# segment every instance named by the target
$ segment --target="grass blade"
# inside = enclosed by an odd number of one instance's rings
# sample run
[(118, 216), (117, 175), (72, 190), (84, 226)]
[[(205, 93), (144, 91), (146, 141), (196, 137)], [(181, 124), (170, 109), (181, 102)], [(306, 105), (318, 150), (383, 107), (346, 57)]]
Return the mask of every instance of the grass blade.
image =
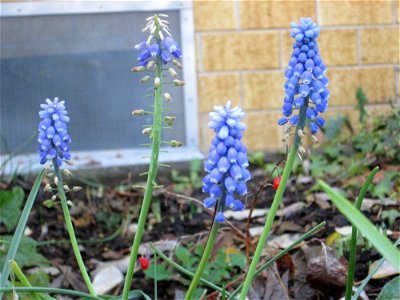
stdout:
[[(2, 269), (0, 281), (0, 287), (5, 287), (8, 277), (10, 273), (10, 268), (9, 261), (14, 260), (16, 254), (28, 220), (28, 218), (35, 200), (42, 180), (45, 172), (44, 168), (39, 174), (36, 179), (33, 185), (20, 218), (12, 239), (11, 242), (10, 247), (5, 260), (4, 265)], [(0, 290), (0, 300), (2, 297), (2, 293)]]
[(393, 265), (396, 269), (400, 269), (400, 253), (387, 237), (381, 234), (371, 222), (359, 211), (345, 198), (337, 192), (331, 188), (328, 184), (321, 180), (319, 180), (318, 183), (321, 187), (329, 196), (334, 204), (345, 217), (363, 234), (365, 238), (367, 238), (378, 252)]
[[(350, 246), (350, 253), (348, 271), (348, 275), (347, 280), (346, 287), (345, 300), (350, 300), (351, 299), (353, 283), (355, 270), (356, 254), (357, 230), (358, 229), (353, 225), (352, 230)], [(379, 170), (379, 167), (375, 167), (371, 173), (370, 173), (362, 187), (359, 193), (355, 206), (357, 210), (360, 210), (365, 195), (374, 177)]]

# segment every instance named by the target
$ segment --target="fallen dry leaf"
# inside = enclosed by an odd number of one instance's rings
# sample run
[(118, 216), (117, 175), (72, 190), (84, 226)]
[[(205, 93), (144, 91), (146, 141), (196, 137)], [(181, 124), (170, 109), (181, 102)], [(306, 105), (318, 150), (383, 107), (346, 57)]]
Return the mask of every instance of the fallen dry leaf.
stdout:
[[(232, 218), (236, 220), (243, 220), (247, 219), (250, 211), (249, 209), (246, 209), (242, 211), (232, 211), (230, 210), (225, 212), (224, 214), (227, 219)], [(265, 216), (268, 211), (268, 209), (254, 209), (252, 213), (252, 218), (260, 217), (261, 216)]]
[(94, 276), (93, 283), (93, 287), (95, 290), (97, 294), (104, 294), (122, 282), (123, 282), (124, 278), (123, 274), (120, 269), (115, 266), (111, 265), (103, 269)]
[[(382, 265), (372, 277), (374, 279), (380, 279), (398, 274), (399, 274), (399, 271), (395, 268), (387, 261), (385, 260), (383, 264)], [(370, 272), (376, 267), (380, 260), (379, 260), (372, 263), (369, 268), (369, 272)]]
[(273, 266), (267, 269), (267, 277), (264, 297), (262, 298), (265, 300), (274, 299), (285, 300), (289, 300), (288, 289), (288, 272), (285, 272), (281, 278), (277, 269), (276, 263), (274, 263)]
[(295, 270), (293, 278), (294, 284), (293, 288), (294, 296), (294, 300), (309, 300), (320, 299), (321, 292), (317, 290), (312, 288), (308, 285), (306, 280), (307, 272), (307, 260), (304, 252), (300, 250), (295, 253), (292, 258), (294, 264)]
[(89, 213), (85, 213), (85, 214), (78, 218), (73, 218), (72, 220), (75, 227), (86, 227), (92, 224), (95, 224), (95, 220), (94, 219), (93, 214)]
[(289, 246), (301, 236), (299, 233), (291, 234), (288, 233), (272, 238), (270, 242), (269, 240), (269, 245), (272, 246), (283, 249), (287, 248)]
[(307, 281), (310, 285), (312, 287), (319, 290), (326, 295), (336, 298), (340, 297), (344, 291), (346, 286), (348, 265), (347, 260), (343, 258), (339, 260), (336, 258), (333, 250), (321, 242), (319, 246), (311, 246), (311, 247), (304, 245), (302, 248), (305, 253), (307, 260)]

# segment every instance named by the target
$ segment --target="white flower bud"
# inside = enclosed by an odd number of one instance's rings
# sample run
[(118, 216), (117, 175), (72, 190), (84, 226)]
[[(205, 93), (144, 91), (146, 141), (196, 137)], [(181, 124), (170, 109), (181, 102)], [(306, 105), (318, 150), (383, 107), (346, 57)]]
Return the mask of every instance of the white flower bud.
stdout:
[(178, 75), (176, 71), (172, 68), (169, 68), (168, 71), (171, 76), (176, 79)]
[(160, 85), (160, 79), (161, 78), (157, 77), (154, 79), (154, 83), (155, 87), (159, 87)]
[(173, 81), (175, 86), (183, 86), (185, 84), (184, 81), (177, 79), (176, 79)]
[(70, 190), (70, 189), (68, 185), (64, 185), (63, 187), (65, 192), (69, 192)]
[(146, 135), (150, 135), (152, 130), (150, 127), (147, 127), (142, 130), (142, 134)]
[(47, 192), (51, 192), (52, 190), (51, 185), (48, 183), (47, 183), (44, 188), (44, 191)]
[(138, 66), (134, 67), (130, 70), (133, 72), (140, 72), (144, 71), (144, 67), (142, 66)]
[(183, 68), (183, 66), (180, 62), (175, 59), (171, 62), (174, 64), (174, 65), (181, 69)]
[(147, 82), (150, 78), (150, 76), (145, 76), (141, 78), (139, 82), (142, 83)]
[(144, 115), (144, 113), (145, 113), (143, 109), (135, 109), (137, 110), (133, 110), (132, 113), (133, 116), (137, 116)]
[(78, 186), (74, 186), (72, 189), (72, 192), (77, 192), (83, 189), (81, 188), (83, 187)]
[(63, 172), (64, 176), (69, 177), (71, 177), (72, 173), (67, 169), (63, 169)]
[(164, 93), (164, 97), (165, 101), (170, 102), (172, 101), (172, 98), (170, 94), (168, 93)]
[(147, 69), (149, 70), (154, 67), (155, 63), (153, 60), (150, 60), (147, 64)]
[(58, 182), (58, 178), (56, 175), (54, 178), (54, 182), (57, 186)]
[(182, 142), (177, 141), (175, 140), (171, 140), (171, 142), (170, 142), (172, 147), (181, 147), (182, 146)]
[(174, 121), (176, 120), (176, 117), (174, 116), (166, 116), (164, 119), (165, 122), (170, 126), (172, 126)]

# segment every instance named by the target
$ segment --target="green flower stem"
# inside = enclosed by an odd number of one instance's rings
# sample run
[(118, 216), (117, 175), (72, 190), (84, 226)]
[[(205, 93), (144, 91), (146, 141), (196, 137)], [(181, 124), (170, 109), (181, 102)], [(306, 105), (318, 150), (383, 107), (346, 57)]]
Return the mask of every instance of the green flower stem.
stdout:
[[(348, 274), (346, 286), (345, 300), (350, 300), (352, 295), (352, 291), (355, 269), (356, 254), (357, 234), (357, 228), (353, 225), (352, 230), (350, 249), (350, 254), (348, 270)], [(362, 209), (361, 208), (362, 202), (371, 182), (376, 174), (379, 170), (379, 167), (375, 167), (371, 173), (370, 173), (361, 189), (359, 194), (355, 205), (358, 210)]]
[[(196, 275), (195, 274), (186, 269), (172, 260), (158, 249), (153, 243), (150, 243), (150, 246), (154, 252), (158, 254), (161, 258), (173, 267), (184, 274), (192, 278)], [(214, 284), (213, 283), (202, 278), (200, 278), (200, 282), (209, 287), (213, 289), (222, 293), (224, 289)], [(231, 294), (225, 291), (226, 295), (230, 296)]]
[(220, 223), (214, 220), (213, 219), (213, 224), (210, 231), (206, 246), (195, 274), (190, 285), (188, 290), (185, 296), (185, 300), (191, 300), (194, 293), (200, 281), (202, 275), (207, 263), (217, 235)]
[(56, 288), (38, 287), (9, 287), (5, 288), (0, 288), (0, 292), (10, 292), (25, 293), (29, 292), (46, 293), (50, 293), (67, 295), (79, 297), (83, 299), (91, 299), (100, 300), (105, 299), (105, 298), (94, 296), (86, 293), (63, 289)]
[(96, 296), (96, 293), (94, 289), (82, 258), (77, 241), (75, 234), (68, 207), (67, 200), (63, 186), (62, 176), (61, 175), (60, 170), (55, 159), (53, 160), (55, 175), (58, 179), (57, 183), (57, 187), (66, 224), (69, 236), (74, 253), (80, 270), (87, 287), (91, 295)]
[(157, 56), (155, 74), (160, 80), (159, 85), (155, 87), (154, 112), (154, 116), (152, 130), (151, 134), (152, 140), (150, 163), (145, 191), (137, 226), (137, 230), (134, 239), (130, 255), (130, 259), (125, 279), (122, 297), (123, 300), (127, 300), (133, 276), (134, 267), (136, 263), (137, 257), (143, 234), (151, 201), (153, 189), (155, 184), (155, 180), (157, 173), (158, 161), (160, 149), (162, 117), (162, 84), (163, 79), (162, 68), (162, 62), (160, 56)]
[[(259, 274), (283, 256), (290, 251), (297, 245), (314, 234), (320, 230), (326, 225), (326, 221), (321, 222), (321, 223), (314, 227), (286, 248), (282, 250), (277, 254), (256, 270), (254, 275), (256, 276)], [(235, 290), (232, 294), (228, 299), (229, 300), (233, 299), (234, 296), (239, 293), (239, 292), (243, 286), (242, 282)]]
[[(27, 221), (38, 192), (42, 180), (45, 173), (44, 168), (39, 174), (34, 183), (23, 210), (17, 226), (11, 241), (7, 255), (4, 261), (5, 261), (1, 274), (0, 279), (0, 287), (5, 287), (10, 271), (10, 266), (8, 262), (14, 259), (18, 249), (20, 241), (23, 235)], [(2, 293), (0, 290), (0, 299), (2, 299)]]
[(306, 99), (305, 104), (300, 110), (299, 115), (299, 121), (293, 140), (293, 144), (289, 153), (287, 159), (280, 183), (275, 195), (273, 202), (269, 211), (267, 214), (267, 219), (258, 243), (251, 263), (243, 285), (243, 288), (240, 295), (240, 299), (244, 300), (246, 297), (257, 268), (262, 252), (262, 250), (265, 245), (274, 220), (282, 199), (287, 183), (288, 179), (289, 179), (301, 140), (298, 134), (299, 129), (303, 130), (305, 123), (305, 111), (308, 106), (308, 99)]
[[(11, 260), (10, 263), (11, 269), (21, 282), (23, 286), (30, 287), (31, 287), (31, 285), (29, 281), (23, 273), (19, 266), (18, 265), (15, 260)], [(41, 300), (41, 299), (37, 293), (33, 292), (30, 293), (33, 299), (37, 300)]]

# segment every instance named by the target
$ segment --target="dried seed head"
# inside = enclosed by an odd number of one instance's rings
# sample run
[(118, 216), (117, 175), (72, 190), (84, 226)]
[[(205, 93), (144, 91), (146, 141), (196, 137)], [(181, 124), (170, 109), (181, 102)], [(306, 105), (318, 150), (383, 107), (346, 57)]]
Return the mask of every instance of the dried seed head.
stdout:
[(170, 126), (172, 126), (174, 121), (176, 120), (176, 117), (174, 116), (166, 116), (164, 119), (165, 122)]
[(319, 143), (319, 142), (318, 138), (314, 135), (312, 135), (311, 138), (313, 143)]
[(142, 134), (146, 135), (150, 135), (152, 131), (151, 127), (147, 127), (142, 130)]
[(145, 111), (142, 109), (135, 109), (137, 110), (133, 110), (132, 113), (133, 116), (140, 116), (145, 114)]
[(160, 85), (160, 79), (161, 78), (157, 77), (154, 79), (154, 83), (155, 87), (159, 87)]
[(133, 72), (140, 72), (144, 71), (144, 67), (142, 66), (138, 66), (134, 67), (130, 70)]
[(174, 140), (170, 140), (172, 141), (170, 142), (172, 147), (181, 147), (182, 145), (182, 143), (178, 141)]
[(139, 82), (142, 83), (147, 82), (150, 78), (150, 76), (145, 76), (141, 78)]
[(176, 79), (173, 81), (175, 86), (183, 86), (185, 84), (184, 81), (177, 79)]
[(176, 71), (172, 68), (169, 68), (168, 71), (171, 76), (176, 79), (178, 75)]
[(174, 64), (174, 65), (181, 69), (183, 68), (183, 66), (180, 62), (175, 59), (171, 62)]
[(170, 102), (172, 101), (172, 98), (170, 94), (168, 93), (164, 93), (164, 97), (165, 101)]
[(301, 138), (305, 136), (304, 132), (300, 129), (299, 128), (298, 132), (297, 132), (299, 137)]

